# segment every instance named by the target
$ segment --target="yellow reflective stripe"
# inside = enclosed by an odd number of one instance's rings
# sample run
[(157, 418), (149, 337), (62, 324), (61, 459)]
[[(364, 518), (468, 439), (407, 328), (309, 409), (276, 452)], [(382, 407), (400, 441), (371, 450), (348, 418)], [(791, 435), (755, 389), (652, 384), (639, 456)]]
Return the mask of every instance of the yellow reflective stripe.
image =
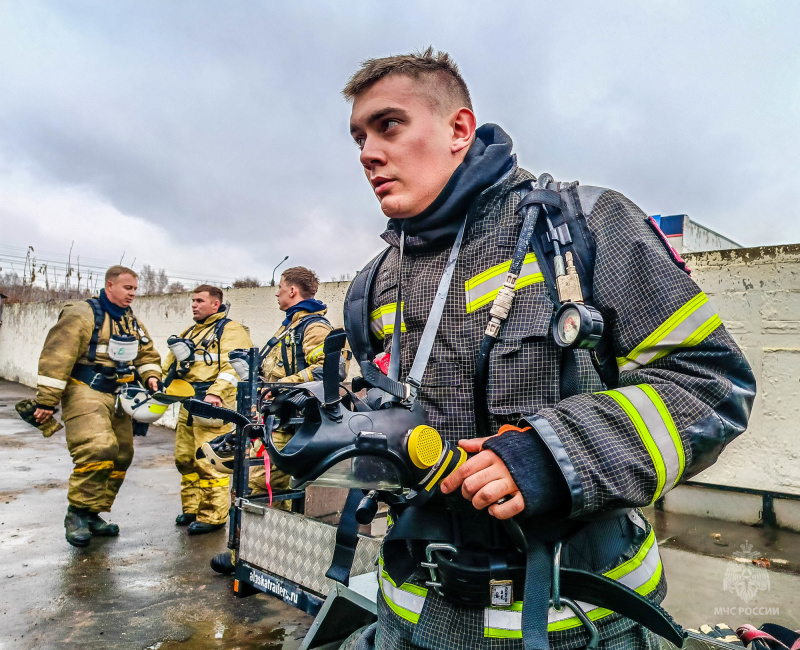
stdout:
[(114, 465), (113, 461), (98, 461), (80, 465), (76, 465), (73, 470), (73, 474), (79, 474), (109, 469), (113, 469)]
[(201, 478), (197, 472), (182, 475), (181, 480), (181, 484), (190, 484), (197, 481)]
[[(634, 557), (604, 574), (605, 576), (618, 581), (643, 596), (650, 594), (658, 585), (663, 569), (656, 542), (653, 528)], [(492, 607), (484, 610), (484, 636), (496, 638), (521, 638), (521, 616), (523, 601), (516, 601), (510, 607), (500, 608)], [(579, 627), (583, 623), (566, 607), (560, 612), (550, 607), (548, 614), (548, 633)], [(577, 604), (584, 610), (590, 620), (595, 621), (615, 613), (611, 610), (598, 607), (578, 600)]]
[(308, 364), (313, 364), (317, 362), (321, 358), (324, 356), (323, 353), (324, 343), (315, 348), (310, 352), (306, 358)]
[(42, 375), (38, 375), (37, 380), (37, 385), (39, 385), (60, 390), (64, 390), (67, 386), (67, 382), (63, 380), (60, 380)]
[[(508, 273), (513, 260), (508, 260), (492, 267), (473, 277), (465, 282), (465, 289), (468, 291), (475, 288), (479, 285), (494, 277)], [(530, 252), (525, 257), (523, 261), (523, 265), (536, 261), (536, 257), (534, 253)]]
[(112, 471), (109, 477), (111, 479), (124, 479), (126, 475), (126, 471), (122, 471), (117, 470), (113, 471)]
[(387, 604), (398, 616), (414, 624), (418, 622), (428, 591), (424, 588), (405, 583), (398, 587), (383, 569), (383, 559), (379, 558), (380, 569), (379, 574), (379, 580), (381, 591)]
[(198, 488), (204, 488), (225, 487), (229, 486), (231, 477), (227, 476), (223, 478), (213, 479), (199, 479), (196, 483)]
[(641, 416), (628, 398), (617, 390), (600, 392), (599, 394), (606, 395), (611, 398), (617, 403), (632, 422), (653, 463), (656, 474), (656, 488), (654, 496), (650, 503), (655, 501), (659, 497), (663, 490), (666, 482), (666, 468), (660, 451), (658, 446)]
[[(372, 311), (369, 318), (370, 322), (370, 330), (377, 338), (381, 340), (390, 334), (394, 334), (394, 324), (396, 308), (396, 303), (390, 303)], [(401, 304), (401, 332), (406, 332), (406, 328), (402, 313), (404, 303)]]
[(631, 558), (620, 565), (604, 573), (605, 576), (611, 579), (617, 580), (630, 573), (640, 566), (656, 542), (655, 533), (651, 527), (651, 530), (638, 552)]
[[(512, 262), (511, 260), (494, 266), (469, 279), (465, 282), (466, 308), (468, 314), (493, 301), (497, 296), (504, 283)], [(534, 253), (528, 253), (524, 259), (521, 270), (515, 285), (516, 290), (544, 280)]]
[(685, 452), (682, 440), (672, 417), (662, 399), (655, 389), (651, 386), (647, 385), (638, 386), (648, 395), (659, 413), (666, 427), (671, 438), (677, 454), (679, 466), (677, 475), (671, 487), (675, 487), (685, 471)]
[(632, 370), (662, 358), (677, 348), (693, 347), (701, 342), (723, 323), (713, 309), (704, 293), (700, 292), (679, 309), (638, 345), (626, 356), (617, 358), (617, 363), (621, 370)]

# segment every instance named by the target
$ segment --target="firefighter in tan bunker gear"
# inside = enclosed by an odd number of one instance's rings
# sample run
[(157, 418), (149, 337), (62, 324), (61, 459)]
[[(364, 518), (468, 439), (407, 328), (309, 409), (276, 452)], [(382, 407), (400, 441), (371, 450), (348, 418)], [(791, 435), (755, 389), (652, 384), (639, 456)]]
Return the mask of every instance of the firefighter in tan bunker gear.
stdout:
[[(268, 351), (262, 366), (263, 379), (267, 383), (301, 383), (321, 379), (322, 366), (324, 361), (323, 344), (332, 327), (324, 315), (327, 311), (326, 305), (314, 298), (319, 287), (319, 279), (313, 271), (304, 267), (292, 267), (283, 273), (276, 293), (279, 309), (287, 314), (281, 326), (268, 344)], [(266, 494), (266, 473), (264, 465), (256, 465), (250, 470), (249, 481), (252, 495)], [(273, 489), (284, 490), (289, 488), (289, 477), (272, 465), (270, 475), (270, 484)], [(273, 438), (280, 449), (289, 442), (290, 435), (275, 430)], [(278, 501), (274, 506), (289, 511), (291, 501)], [(262, 448), (255, 453), (264, 453)]]
[[(110, 511), (134, 455), (132, 419), (119, 408), (117, 394), (124, 383), (134, 380), (133, 367), (146, 387), (156, 391), (160, 374), (160, 357), (143, 325), (136, 319), (130, 308), (138, 285), (137, 274), (129, 268), (113, 265), (105, 274), (105, 287), (98, 297), (65, 305), (55, 325), (48, 332), (39, 362), (38, 371), (35, 418), (40, 424), (51, 418), (58, 403), (63, 402), (63, 418), (67, 443), (74, 465), (68, 488), (69, 507), (65, 520), (66, 540), (75, 547), (88, 546), (92, 536), (116, 536), (119, 532), (118, 525), (106, 523), (97, 513)], [(109, 340), (122, 341), (134, 357), (131, 361), (115, 362), (109, 354)], [(111, 353), (116, 355), (118, 347), (114, 345)]]
[[(194, 324), (180, 335), (169, 339), (170, 351), (163, 365), (165, 384), (177, 376), (192, 384), (196, 397), (217, 406), (235, 409), (238, 378), (228, 359), (228, 352), (238, 348), (251, 348), (252, 344), (248, 331), (244, 326), (227, 318), (221, 289), (210, 285), (202, 285), (193, 290), (192, 305)], [(227, 519), (230, 502), (229, 475), (219, 472), (206, 459), (196, 460), (196, 451), (203, 443), (232, 430), (232, 424), (191, 415), (181, 406), (177, 425), (175, 447), (175, 464), (182, 476), (181, 483), (182, 512), (176, 519), (176, 525), (188, 525), (189, 534), (204, 534), (223, 527)], [(173, 350), (179, 351), (177, 360)]]
[[(319, 279), (313, 270), (303, 267), (291, 267), (282, 274), (276, 293), (279, 308), (286, 316), (279, 329), (266, 345), (266, 355), (261, 369), (263, 381), (267, 383), (300, 383), (320, 379), (324, 360), (323, 343), (332, 327), (324, 315), (327, 311), (326, 305), (314, 298), (319, 287)], [(265, 461), (269, 457), (259, 440), (250, 452), (251, 460), (248, 485), (251, 496), (262, 496), (268, 494)], [(235, 570), (234, 559), (231, 552), (223, 552), (212, 558), (210, 565), (215, 572), (230, 575)], [(272, 490), (285, 490), (289, 488), (290, 477), (271, 464), (269, 481)], [(272, 435), (276, 444), (280, 449), (287, 444), (291, 436), (277, 429)], [(275, 508), (291, 511), (291, 501), (281, 499), (273, 504)]]

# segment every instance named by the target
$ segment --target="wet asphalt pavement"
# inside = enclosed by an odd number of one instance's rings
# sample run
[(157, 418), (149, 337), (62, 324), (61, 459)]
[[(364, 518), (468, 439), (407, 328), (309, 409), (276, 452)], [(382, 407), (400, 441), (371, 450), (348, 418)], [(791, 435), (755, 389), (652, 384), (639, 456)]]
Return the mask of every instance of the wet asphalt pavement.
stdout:
[(18, 384), (0, 381), (0, 632), (0, 649), (99, 648), (182, 650), (209, 648), (292, 650), (298, 647), (313, 618), (263, 593), (241, 600), (232, 594), (232, 578), (213, 573), (208, 559), (225, 549), (226, 531), (191, 537), (173, 523), (180, 510), (179, 475), (173, 464), (174, 431), (153, 426), (145, 438), (135, 438), (135, 459), (109, 518), (122, 528), (119, 538), (96, 538), (87, 549), (72, 548), (64, 539), (63, 521), (67, 506), (67, 480), (72, 466), (62, 430), (49, 439), (19, 419), (13, 407), (18, 400), (33, 396), (33, 391)]
[[(87, 549), (74, 549), (64, 539), (67, 479), (72, 467), (62, 430), (49, 440), (19, 419), (12, 405), (19, 400), (33, 395), (33, 391), (16, 383), (0, 382), (0, 649), (101, 648), (183, 650), (206, 648), (296, 650), (313, 618), (264, 593), (240, 600), (232, 594), (232, 578), (212, 573), (207, 561), (226, 547), (225, 531), (191, 538), (173, 522), (180, 510), (179, 475), (173, 464), (174, 431), (152, 426), (146, 438), (135, 438), (136, 456), (110, 518), (122, 527), (119, 538), (97, 538)], [(654, 524), (670, 589), (664, 607), (685, 627), (724, 621), (733, 627), (746, 623), (774, 622), (800, 629), (800, 535), (708, 519), (649, 511), (645, 514)], [(771, 562), (766, 582), (742, 555), (747, 549)]]

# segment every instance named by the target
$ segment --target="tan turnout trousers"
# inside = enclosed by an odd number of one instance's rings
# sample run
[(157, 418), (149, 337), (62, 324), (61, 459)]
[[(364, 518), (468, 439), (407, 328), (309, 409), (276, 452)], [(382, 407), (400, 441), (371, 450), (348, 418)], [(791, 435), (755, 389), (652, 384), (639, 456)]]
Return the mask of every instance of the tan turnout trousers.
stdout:
[(212, 524), (219, 524), (227, 521), (230, 504), (230, 475), (220, 472), (211, 465), (207, 459), (198, 460), (195, 456), (197, 449), (204, 443), (232, 430), (232, 425), (228, 423), (214, 426), (215, 422), (193, 416), (191, 425), (187, 424), (188, 412), (182, 407), (179, 414), (175, 443), (175, 464), (181, 475), (181, 489), (182, 512), (197, 514), (197, 521)]
[(74, 464), (73, 471), (69, 479), (68, 498), (69, 504), (77, 508), (85, 508), (93, 512), (105, 512), (110, 511), (134, 456), (132, 425), (131, 418), (122, 412), (116, 413), (116, 395), (100, 392), (70, 378), (62, 396), (63, 416), (67, 445)]

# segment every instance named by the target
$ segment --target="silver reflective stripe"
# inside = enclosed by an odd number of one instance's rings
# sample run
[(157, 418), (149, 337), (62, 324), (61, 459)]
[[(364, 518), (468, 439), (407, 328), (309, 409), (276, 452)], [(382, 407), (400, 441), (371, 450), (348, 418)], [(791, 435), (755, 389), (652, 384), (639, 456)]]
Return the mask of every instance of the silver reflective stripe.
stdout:
[(629, 386), (616, 389), (616, 392), (620, 393), (627, 397), (644, 422), (653, 440), (657, 446), (666, 471), (665, 484), (663, 490), (655, 497), (658, 498), (672, 488), (680, 477), (683, 464), (678, 454), (683, 452), (682, 446), (680, 452), (676, 447), (671, 434), (661, 414), (652, 400), (640, 386)]
[(38, 375), (37, 380), (37, 385), (53, 388), (60, 390), (64, 390), (67, 385), (67, 381), (60, 380), (46, 376)]
[(154, 372), (161, 373), (161, 367), (157, 364), (145, 364), (137, 368), (140, 373), (149, 372)]
[(107, 354), (108, 350), (108, 345), (106, 344), (98, 344), (96, 348), (96, 352), (99, 353)]
[[(466, 311), (470, 313), (491, 302), (497, 297), (499, 290), (505, 282), (512, 260), (499, 264), (471, 278), (465, 282), (466, 305)], [(515, 286), (515, 291), (536, 282), (543, 282), (543, 277), (534, 253), (527, 253)]]
[[(394, 333), (394, 324), (396, 308), (396, 303), (390, 303), (372, 311), (370, 315), (370, 330), (377, 338), (382, 340), (388, 335)], [(405, 333), (406, 329), (401, 310), (401, 331)]]
[(698, 344), (723, 323), (709, 302), (705, 294), (701, 292), (682, 307), (625, 357), (618, 358), (618, 364), (621, 371), (634, 370), (666, 355), (677, 347), (691, 347)]
[[(652, 529), (636, 557), (604, 574), (642, 595), (650, 593), (657, 585), (661, 577), (662, 568), (654, 532)], [(484, 636), (492, 638), (522, 638), (522, 602), (518, 601), (508, 608), (488, 608), (484, 610)], [(582, 624), (566, 606), (560, 613), (551, 607), (548, 613), (548, 631), (558, 631), (577, 627)], [(610, 611), (582, 601), (575, 601), (588, 615), (591, 620), (597, 620), (614, 613)]]
[(215, 353), (196, 353), (193, 362), (193, 364), (203, 363), (207, 360), (214, 361), (219, 361), (219, 354)]
[(235, 387), (239, 381), (238, 377), (232, 374), (225, 372), (220, 372), (217, 378), (227, 382), (231, 384)]
[[(425, 602), (425, 597), (410, 592), (399, 587), (395, 587), (390, 580), (385, 577), (383, 570), (379, 570), (379, 578), (382, 591), (391, 609), (397, 614), (406, 620), (417, 623)], [(398, 607), (401, 608), (406, 611), (398, 611)], [(426, 592), (423, 588), (419, 590)]]

